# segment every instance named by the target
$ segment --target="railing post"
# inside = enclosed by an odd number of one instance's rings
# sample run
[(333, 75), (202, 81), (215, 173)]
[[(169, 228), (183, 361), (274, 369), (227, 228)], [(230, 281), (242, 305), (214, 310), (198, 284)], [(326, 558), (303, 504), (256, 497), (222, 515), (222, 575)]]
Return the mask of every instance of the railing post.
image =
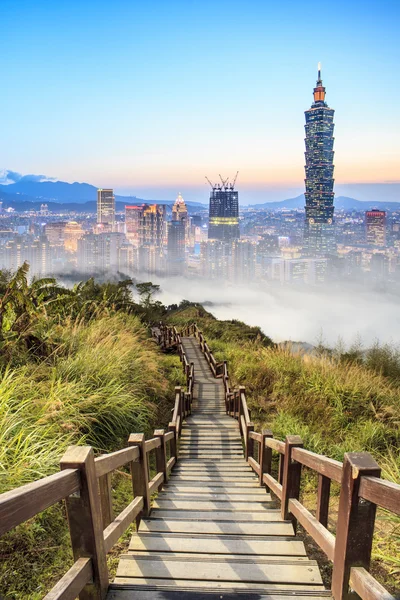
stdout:
[(144, 505), (143, 509), (137, 519), (137, 529), (139, 525), (141, 516), (148, 516), (151, 510), (150, 503), (149, 483), (148, 462), (145, 446), (145, 435), (141, 433), (137, 434), (130, 434), (128, 442), (128, 446), (138, 446), (140, 454), (139, 460), (131, 463), (131, 467), (132, 483), (135, 497), (142, 496)]
[[(288, 508), (289, 500), (290, 498), (299, 499), (300, 490), (301, 464), (292, 460), (292, 449), (298, 447), (303, 447), (303, 443), (300, 437), (295, 435), (286, 436), (284, 464), (282, 489), (281, 510), (281, 517), (286, 520), (291, 516)], [(295, 527), (296, 523), (292, 516), (292, 518)]]
[(254, 441), (250, 436), (250, 432), (254, 431), (254, 424), (250, 422), (249, 424), (248, 422), (246, 429), (247, 433), (246, 440), (246, 444), (245, 457), (246, 461), (248, 460), (249, 456), (253, 457), (254, 445)]
[(174, 456), (175, 458), (175, 462), (179, 461), (178, 460), (177, 445), (177, 436), (176, 423), (174, 422), (170, 422), (168, 428), (169, 431), (173, 431), (175, 436), (171, 439), (170, 444), (170, 451), (171, 457)]
[(98, 478), (99, 494), (101, 508), (103, 528), (105, 530), (114, 519), (113, 514), (112, 502), (111, 487), (111, 473), (107, 473)]
[(362, 476), (369, 476), (380, 477), (381, 469), (369, 453), (346, 453), (344, 457), (339, 504), (338, 516), (332, 578), (332, 593), (334, 600), (349, 600), (355, 596), (349, 590), (350, 571), (352, 566), (362, 567), (369, 571), (376, 510), (376, 505), (358, 497)]
[(329, 510), (330, 492), (331, 482), (330, 478), (323, 475), (319, 473), (318, 478), (317, 505), (316, 516), (317, 519), (326, 529), (328, 524)]
[(243, 415), (242, 396), (242, 392), (243, 394), (245, 390), (245, 386), (239, 386), (238, 394), (239, 400), (239, 416), (238, 414), (239, 422), (239, 427), (241, 435), (244, 436), (244, 432), (242, 430), (241, 419), (242, 413)]
[(272, 438), (273, 436), (272, 431), (268, 430), (263, 430), (261, 435), (262, 435), (260, 446), (259, 460), (260, 468), (259, 483), (262, 488), (263, 484), (263, 477), (264, 473), (271, 474), (272, 453), (272, 449), (265, 446), (265, 442), (266, 438)]
[(240, 398), (238, 392), (239, 391), (235, 389), (234, 392), (234, 409), (235, 415), (234, 413), (235, 418), (239, 419), (239, 410)]
[(104, 543), (102, 519), (98, 490), (98, 485), (95, 468), (93, 448), (87, 446), (70, 446), (61, 460), (60, 465), (61, 470), (68, 469), (78, 469), (81, 477), (81, 486), (80, 491), (66, 498), (66, 507), (74, 560), (84, 557), (91, 557), (93, 566), (93, 582), (87, 584), (79, 595), (80, 600), (104, 600), (107, 594), (108, 586), (108, 573)]
[(165, 433), (164, 429), (154, 430), (154, 437), (159, 437), (161, 442), (161, 446), (155, 450), (156, 460), (156, 465), (157, 473), (163, 472), (164, 476), (164, 482), (160, 484), (158, 489), (160, 492), (163, 486), (163, 483), (166, 484), (168, 480), (167, 463), (167, 458), (165, 438), (164, 439)]

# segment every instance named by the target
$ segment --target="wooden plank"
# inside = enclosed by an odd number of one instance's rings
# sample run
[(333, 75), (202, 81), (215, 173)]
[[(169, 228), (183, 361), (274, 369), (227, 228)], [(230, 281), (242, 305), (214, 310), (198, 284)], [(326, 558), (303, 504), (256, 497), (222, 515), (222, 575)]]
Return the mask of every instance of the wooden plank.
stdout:
[(292, 452), (292, 458), (307, 467), (339, 483), (341, 482), (342, 472), (342, 463), (322, 455), (317, 454), (301, 448), (294, 448)]
[(265, 441), (265, 445), (270, 448), (280, 453), (280, 454), (284, 454), (285, 452), (285, 443), (274, 438), (267, 438)]
[(65, 498), (69, 495), (79, 491), (81, 483), (79, 470), (75, 469), (68, 469), (9, 491), (0, 495), (0, 535), (1, 535)]
[(335, 536), (328, 531), (297, 499), (291, 499), (289, 502), (289, 509), (304, 528), (311, 536), (317, 544), (325, 553), (329, 559), (333, 561), (335, 548)]
[[(255, 522), (262, 523), (262, 522), (277, 523), (277, 530), (282, 532), (275, 535), (286, 535), (293, 534), (293, 528), (290, 521), (282, 521), (279, 515), (279, 511), (273, 510), (267, 510), (248, 512), (239, 510), (233, 511), (226, 510), (223, 506), (218, 509), (212, 510), (185, 510), (183, 509), (179, 512), (169, 509), (158, 509), (154, 514), (154, 519), (173, 520), (181, 519), (182, 521), (201, 520), (210, 522), (217, 521), (225, 521), (238, 522), (242, 521), (248, 523)], [(280, 528), (281, 524), (285, 527)]]
[(191, 486), (168, 485), (168, 486), (165, 490), (174, 494), (179, 493), (189, 493), (201, 495), (205, 496), (210, 493), (215, 493), (240, 494), (244, 494), (259, 495), (265, 498), (265, 489), (261, 489), (257, 486), (250, 488), (245, 488), (244, 490), (241, 488), (229, 486), (228, 487), (204, 486), (203, 487)]
[[(202, 587), (205, 591), (191, 589), (194, 587), (198, 588), (198, 582), (177, 580), (173, 581), (165, 579), (137, 578), (133, 579), (121, 577), (117, 577), (109, 589), (107, 600), (221, 600), (221, 589), (223, 588), (223, 600), (238, 600), (238, 591), (240, 595), (240, 600), (254, 600), (254, 592), (257, 600), (305, 600), (325, 600), (331, 597), (330, 593), (326, 592), (319, 586), (292, 586), (289, 591), (279, 584), (274, 584), (272, 588), (263, 584), (243, 584), (239, 582), (218, 584), (214, 582), (202, 582)], [(277, 594), (273, 592), (279, 590)], [(127, 588), (128, 584), (131, 589)]]
[(260, 473), (260, 466), (253, 457), (249, 457), (248, 459), (248, 463), (250, 466), (257, 474), (258, 476)]
[(138, 515), (143, 508), (144, 503), (143, 501), (143, 497), (137, 497), (124, 509), (106, 529), (104, 532), (104, 541), (105, 551), (109, 552), (113, 546), (118, 540), (132, 522)]
[(255, 502), (247, 502), (244, 507), (242, 503), (231, 501), (217, 501), (217, 500), (205, 502), (197, 501), (175, 500), (166, 500), (157, 498), (153, 505), (154, 508), (158, 508), (180, 510), (190, 510), (195, 511), (200, 510), (204, 511), (207, 510), (225, 510), (246, 512), (259, 511), (269, 507), (268, 506), (267, 502), (263, 503)]
[(192, 493), (190, 494), (183, 492), (178, 492), (168, 491), (168, 493), (162, 493), (158, 495), (158, 501), (161, 500), (175, 501), (179, 500), (205, 502), (214, 501), (239, 502), (258, 502), (265, 503), (268, 499), (265, 493), (262, 495), (248, 493), (244, 494), (233, 494), (210, 492), (206, 494), (196, 494)]
[(128, 447), (119, 451), (99, 457), (95, 459), (96, 475), (98, 478), (120, 467), (129, 462), (138, 460), (139, 456), (139, 449), (134, 447)]
[(171, 558), (163, 557), (157, 560), (150, 557), (137, 558), (126, 555), (121, 557), (116, 577), (136, 577), (169, 578), (173, 579), (205, 581), (226, 581), (270, 583), (282, 583), (286, 584), (295, 583), (312, 584), (321, 583), (321, 577), (317, 566), (309, 563), (302, 563), (282, 564), (274, 562), (270, 563), (259, 561), (236, 561), (230, 564), (229, 560), (215, 559), (211, 561), (193, 559), (193, 569), (190, 567), (192, 560), (187, 557), (182, 561)]
[(281, 499), (282, 495), (282, 485), (277, 482), (272, 476), (268, 474), (264, 474), (263, 479), (263, 481), (272, 492), (280, 499)]
[(83, 557), (78, 559), (68, 571), (57, 583), (52, 589), (42, 600), (75, 600), (75, 599), (86, 585), (92, 579), (93, 575), (92, 562), (91, 558)]
[(361, 480), (359, 492), (359, 496), (369, 501), (398, 515), (400, 515), (400, 485), (374, 477), (363, 477)]
[(176, 462), (176, 458), (173, 456), (168, 460), (167, 465), (167, 469), (168, 473), (170, 473), (172, 468), (173, 468)]
[[(259, 488), (257, 483), (254, 479), (246, 481), (242, 481), (238, 482), (234, 479), (231, 481), (225, 482), (214, 478), (210, 481), (204, 482), (206, 487), (221, 488), (229, 487), (230, 489), (235, 488), (240, 490), (245, 489), (250, 489)], [(200, 480), (196, 477), (197, 478), (181, 480), (172, 478), (169, 485), (183, 487), (190, 487), (196, 485)]]
[(368, 571), (361, 567), (352, 567), (350, 574), (350, 585), (358, 595), (358, 596), (364, 600), (395, 600), (395, 597), (392, 595), (381, 585), (377, 581)]
[(149, 493), (150, 495), (157, 491), (164, 480), (164, 474), (161, 472), (156, 475), (150, 480), (148, 485)]
[(160, 447), (161, 443), (161, 442), (160, 438), (156, 437), (149, 440), (145, 441), (145, 449), (146, 453), (147, 453), (156, 448)]
[(292, 524), (288, 522), (284, 523), (279, 523), (272, 521), (267, 521), (265, 517), (259, 520), (237, 521), (227, 520), (208, 520), (198, 521), (188, 518), (184, 518), (176, 520), (171, 519), (169, 514), (160, 511), (159, 518), (149, 520), (144, 518), (140, 524), (140, 532), (163, 532), (190, 533), (235, 535), (268, 536), (288, 536), (295, 537)]
[(306, 557), (304, 546), (301, 542), (295, 541), (281, 541), (268, 538), (267, 540), (238, 538), (234, 538), (227, 536), (216, 536), (212, 539), (199, 536), (180, 536), (164, 534), (154, 535), (142, 534), (135, 534), (132, 538), (128, 549), (132, 551), (175, 552), (237, 555), (246, 554), (281, 556), (297, 556)]

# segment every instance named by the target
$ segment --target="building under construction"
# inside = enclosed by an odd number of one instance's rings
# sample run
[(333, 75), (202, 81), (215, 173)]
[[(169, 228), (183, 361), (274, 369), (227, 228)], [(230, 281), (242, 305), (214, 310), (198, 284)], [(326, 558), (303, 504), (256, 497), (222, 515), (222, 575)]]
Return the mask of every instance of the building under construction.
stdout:
[(220, 175), (221, 183), (216, 184), (212, 184), (210, 180), (206, 178), (211, 187), (209, 210), (209, 220), (208, 239), (229, 242), (239, 239), (240, 235), (239, 226), (239, 206), (238, 193), (235, 189), (237, 174), (231, 184), (228, 179), (224, 180)]

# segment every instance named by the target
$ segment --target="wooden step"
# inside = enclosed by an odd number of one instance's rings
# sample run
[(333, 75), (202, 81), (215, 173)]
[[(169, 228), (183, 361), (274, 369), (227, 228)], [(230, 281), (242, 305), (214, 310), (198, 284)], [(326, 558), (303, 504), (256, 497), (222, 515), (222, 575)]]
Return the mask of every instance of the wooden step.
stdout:
[(253, 494), (249, 492), (240, 494), (215, 493), (201, 494), (197, 494), (185, 492), (175, 492), (169, 489), (158, 494), (157, 499), (160, 500), (170, 500), (174, 502), (178, 500), (190, 501), (192, 502), (196, 501), (201, 502), (222, 502), (220, 501), (229, 502), (241, 502), (245, 503), (250, 502), (259, 502), (264, 503), (266, 500), (266, 494)]
[[(289, 522), (266, 521), (266, 512), (262, 514), (262, 518), (243, 521), (238, 520), (232, 521), (232, 514), (226, 514), (226, 519), (220, 518), (225, 515), (219, 514), (219, 520), (206, 520), (200, 521), (182, 516), (182, 519), (171, 519), (169, 511), (154, 511), (153, 515), (157, 514), (157, 518), (144, 519), (140, 522), (139, 531), (160, 532), (199, 533), (208, 534), (212, 534), (264, 536), (282, 536), (286, 537), (290, 536), (294, 537), (293, 525)], [(259, 512), (257, 516), (261, 516)]]
[(292, 583), (309, 585), (322, 584), (321, 578), (318, 567), (314, 561), (302, 562), (286, 560), (282, 558), (282, 562), (269, 561), (257, 558), (229, 561), (229, 558), (198, 559), (186, 557), (182, 559), (178, 557), (142, 557), (138, 555), (121, 555), (116, 577), (136, 577), (167, 578), (185, 580), (224, 582), (260, 583), (269, 584), (274, 583), (287, 585)]
[(307, 557), (303, 543), (299, 540), (290, 539), (285, 541), (277, 540), (272, 537), (252, 538), (217, 535), (211, 537), (198, 534), (188, 534), (184, 535), (167, 533), (161, 534), (138, 533), (133, 535), (128, 550), (139, 551), (144, 550), (158, 552), (175, 552), (221, 554), (230, 554), (234, 555), (249, 554), (279, 556), (292, 556)]
[(238, 600), (238, 596), (242, 600), (326, 600), (331, 597), (330, 593), (323, 591), (311, 591), (312, 589), (320, 590), (322, 586), (307, 586), (307, 591), (302, 592), (300, 586), (285, 591), (282, 586), (274, 585), (273, 590), (263, 584), (252, 584), (251, 589), (247, 583), (217, 584), (202, 582), (201, 590), (192, 588), (198, 588), (198, 582), (161, 579), (141, 578), (129, 578), (119, 577), (110, 585), (106, 600), (222, 600)]

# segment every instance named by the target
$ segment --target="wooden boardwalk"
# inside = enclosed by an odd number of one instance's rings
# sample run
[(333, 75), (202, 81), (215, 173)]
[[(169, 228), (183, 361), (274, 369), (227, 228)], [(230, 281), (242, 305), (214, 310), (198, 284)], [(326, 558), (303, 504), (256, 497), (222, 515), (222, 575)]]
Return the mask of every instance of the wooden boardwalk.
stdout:
[(195, 374), (193, 412), (184, 423), (180, 444), (180, 459), (153, 505), (151, 516), (142, 520), (138, 532), (133, 535), (127, 554), (121, 555), (116, 577), (108, 592), (108, 600), (192, 599), (208, 598), (231, 599), (238, 594), (242, 597), (276, 600), (288, 600), (293, 598), (321, 600), (332, 597), (330, 592), (325, 591), (317, 564), (307, 557), (303, 542), (295, 536), (292, 521), (285, 521), (245, 459), (237, 421), (226, 414), (223, 381), (213, 376), (195, 337), (181, 339), (189, 362), (193, 362)]

